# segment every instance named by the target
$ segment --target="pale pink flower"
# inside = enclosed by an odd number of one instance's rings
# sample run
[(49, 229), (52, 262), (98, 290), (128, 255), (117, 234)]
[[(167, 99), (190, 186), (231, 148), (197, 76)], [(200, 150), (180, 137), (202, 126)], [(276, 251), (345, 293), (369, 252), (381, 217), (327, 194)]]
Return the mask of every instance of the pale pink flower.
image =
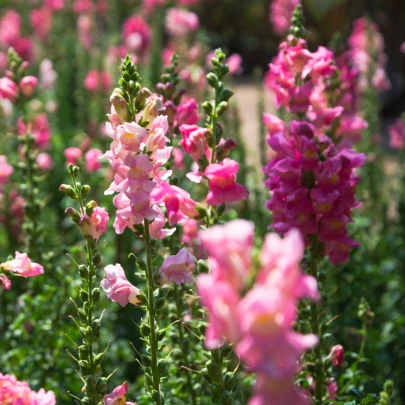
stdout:
[(77, 24), (79, 39), (82, 46), (86, 49), (90, 49), (93, 41), (93, 21), (90, 15), (88, 14), (82, 14), (78, 17), (77, 22)]
[[(101, 286), (106, 293), (107, 297), (113, 301), (119, 303), (123, 308), (129, 303), (135, 305), (139, 302), (138, 295), (142, 295), (139, 289), (131, 284), (127, 279), (124, 271), (121, 265), (117, 263), (116, 265), (110, 265), (106, 266), (104, 270), (105, 274), (105, 278), (101, 282)], [(110, 404), (114, 404), (114, 402), (104, 402)]]
[(247, 189), (243, 186), (236, 183), (236, 174), (239, 168), (239, 163), (228, 158), (225, 158), (222, 163), (215, 163), (210, 165), (205, 169), (204, 174), (209, 180), (209, 192), (206, 199), (207, 203), (211, 205), (219, 205), (226, 202), (233, 202), (247, 199), (249, 194)]
[(64, 154), (67, 160), (67, 164), (78, 164), (80, 160), (82, 157), (82, 152), (80, 148), (74, 147), (70, 147), (65, 149)]
[(34, 76), (25, 76), (20, 82), (20, 88), (23, 95), (27, 97), (31, 97), (33, 94), (36, 86), (38, 82), (38, 79)]
[(106, 232), (106, 230), (109, 218), (108, 212), (104, 208), (100, 207), (96, 207), (93, 211), (91, 217), (87, 216), (88, 215), (83, 214), (80, 221), (80, 227), (84, 235), (89, 237), (97, 241), (101, 235)]
[(207, 251), (210, 261), (211, 273), (216, 280), (225, 281), (231, 285), (235, 290), (240, 291), (246, 284), (247, 278), (250, 272), (252, 260), (251, 256), (252, 254), (254, 227), (253, 223), (245, 220), (234, 220), (224, 225), (216, 225), (205, 231), (201, 231), (199, 234), (203, 248)]
[(15, 101), (18, 95), (18, 87), (16, 83), (7, 77), (2, 77), (4, 78), (0, 78), (0, 98), (3, 98), (9, 100), (13, 102)]
[[(4, 274), (0, 273), (0, 287), (1, 287), (5, 290), (10, 290), (11, 288), (11, 283), (10, 279), (5, 276)], [(0, 400), (1, 398), (1, 393), (0, 395)], [(1, 386), (1, 382), (0, 385)], [(0, 389), (1, 391), (1, 388)]]
[(172, 235), (176, 230), (176, 228), (168, 229), (164, 229), (164, 228), (166, 221), (165, 217), (159, 207), (155, 206), (152, 208), (157, 212), (157, 216), (156, 217), (150, 225), (149, 230), (150, 228), (150, 235), (152, 239), (156, 240), (160, 240), (168, 236)]
[(189, 32), (193, 32), (197, 30), (199, 26), (199, 21), (198, 17), (195, 13), (180, 9), (174, 8), (170, 8), (167, 12), (165, 19), (165, 24), (167, 32), (171, 35), (176, 36), (182, 36), (188, 34)]
[(36, 163), (41, 170), (46, 171), (47, 171), (53, 168), (53, 162), (51, 157), (48, 153), (44, 152), (40, 152), (42, 153), (39, 153), (36, 159)]
[(52, 61), (48, 59), (44, 59), (40, 64), (39, 68), (40, 70), (40, 81), (43, 88), (48, 89), (53, 87), (56, 81), (57, 75), (57, 74), (53, 68), (53, 66)]
[(17, 121), (17, 125), (18, 131), (20, 135), (24, 135), (28, 132), (34, 137), (36, 145), (40, 148), (48, 148), (50, 143), (51, 133), (47, 116), (44, 112), (37, 115), (26, 125), (21, 116)]
[(237, 293), (228, 283), (216, 280), (212, 275), (206, 274), (202, 274), (196, 279), (197, 291), (202, 303), (208, 310), (208, 326), (206, 332), (205, 346), (209, 349), (216, 349), (225, 341), (234, 343), (240, 338), (240, 331), (238, 321), (238, 315), (237, 308), (240, 298)]
[(191, 254), (190, 254), (186, 248), (182, 248), (176, 255), (170, 256), (165, 259), (160, 269), (161, 281), (163, 284), (172, 281), (180, 286), (183, 283), (192, 283), (194, 280), (190, 273), (190, 266), (196, 262), (196, 258)]
[(15, 259), (13, 259), (4, 263), (0, 264), (0, 267), (2, 270), (9, 271), (23, 277), (31, 277), (41, 275), (44, 273), (44, 269), (40, 264), (32, 262), (31, 261), (26, 253), (21, 253), (16, 251), (15, 255)]
[(99, 161), (100, 156), (102, 155), (102, 151), (96, 148), (92, 148), (87, 151), (85, 155), (86, 170), (89, 172), (93, 172), (98, 170), (102, 167)]

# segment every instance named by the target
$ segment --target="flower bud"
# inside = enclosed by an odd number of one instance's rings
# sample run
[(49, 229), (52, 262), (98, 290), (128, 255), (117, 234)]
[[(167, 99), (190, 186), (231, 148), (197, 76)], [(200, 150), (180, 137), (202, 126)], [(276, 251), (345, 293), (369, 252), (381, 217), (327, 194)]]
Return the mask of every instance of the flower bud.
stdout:
[(65, 211), (65, 213), (69, 215), (76, 224), (79, 224), (80, 220), (80, 215), (78, 211), (72, 207), (68, 207)]
[(62, 184), (59, 189), (59, 191), (63, 192), (68, 196), (73, 199), (77, 199), (77, 195), (73, 188), (70, 185)]
[(165, 111), (165, 107), (163, 105), (162, 99), (156, 96), (152, 96), (147, 100), (142, 117), (142, 121), (144, 122), (151, 123), (157, 116)]
[(91, 217), (93, 213), (95, 208), (97, 207), (97, 203), (93, 200), (86, 205), (85, 211), (88, 216)]
[(25, 76), (20, 82), (20, 87), (22, 94), (26, 97), (31, 97), (33, 94), (36, 86), (38, 82), (37, 78), (33, 76)]
[(135, 102), (135, 106), (137, 110), (138, 110), (142, 109), (145, 105), (148, 98), (153, 95), (152, 94), (151, 91), (147, 88), (141, 88), (138, 94)]
[(129, 117), (129, 113), (126, 100), (123, 96), (123, 93), (121, 89), (117, 88), (115, 88), (111, 96), (110, 97), (110, 101), (114, 107), (115, 110), (118, 115), (123, 121), (127, 121)]
[(344, 350), (343, 346), (339, 345), (334, 345), (336, 346), (332, 347), (331, 351), (328, 357), (329, 357), (331, 361), (336, 367), (340, 367), (343, 363), (344, 359)]

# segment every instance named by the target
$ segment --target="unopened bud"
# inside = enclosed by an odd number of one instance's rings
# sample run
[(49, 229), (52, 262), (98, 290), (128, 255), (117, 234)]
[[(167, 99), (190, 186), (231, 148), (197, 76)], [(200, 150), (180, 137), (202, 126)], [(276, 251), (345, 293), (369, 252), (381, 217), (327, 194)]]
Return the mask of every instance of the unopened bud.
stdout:
[(97, 207), (97, 203), (93, 200), (86, 205), (85, 211), (88, 216), (91, 217), (93, 213), (95, 208)]
[(137, 110), (138, 110), (142, 109), (145, 105), (147, 100), (152, 94), (152, 93), (149, 89), (144, 87), (145, 88), (141, 88), (138, 94), (135, 102), (135, 106)]
[(123, 93), (121, 89), (117, 88), (115, 88), (111, 96), (110, 97), (110, 101), (114, 107), (114, 108), (116, 112), (123, 121), (124, 121), (128, 120), (129, 116), (129, 112), (128, 110), (126, 101), (124, 97), (123, 98)]
[(59, 191), (64, 192), (65, 194), (73, 199), (77, 199), (77, 195), (73, 188), (70, 185), (62, 184), (59, 189)]
[(68, 207), (65, 211), (65, 213), (69, 215), (75, 223), (79, 224), (80, 220), (80, 215), (78, 211), (72, 207)]

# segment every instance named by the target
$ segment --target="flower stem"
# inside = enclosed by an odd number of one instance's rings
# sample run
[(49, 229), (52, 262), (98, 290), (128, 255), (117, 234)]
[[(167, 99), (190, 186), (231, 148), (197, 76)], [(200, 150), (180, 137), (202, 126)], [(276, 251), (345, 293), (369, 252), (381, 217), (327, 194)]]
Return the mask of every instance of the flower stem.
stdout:
[[(322, 353), (321, 315), (321, 309), (320, 304), (311, 301), (310, 307), (311, 319), (311, 330), (314, 335), (318, 336), (319, 340), (318, 345), (314, 348), (313, 352), (315, 360), (315, 373), (314, 377), (315, 383), (315, 405), (321, 405), (324, 392), (324, 367)], [(319, 257), (318, 253), (319, 249), (319, 241), (316, 236), (311, 242), (310, 251), (310, 261), (309, 270), (310, 274), (318, 280), (318, 261)]]
[(148, 311), (148, 317), (150, 330), (149, 339), (151, 361), (152, 383), (153, 383), (152, 390), (152, 398), (156, 405), (161, 405), (160, 378), (158, 366), (158, 343), (156, 333), (156, 329), (155, 312), (156, 312), (154, 296), (154, 284), (152, 262), (152, 258), (149, 245), (150, 241), (149, 221), (145, 218), (144, 223), (144, 238), (146, 257), (146, 269), (147, 289)]

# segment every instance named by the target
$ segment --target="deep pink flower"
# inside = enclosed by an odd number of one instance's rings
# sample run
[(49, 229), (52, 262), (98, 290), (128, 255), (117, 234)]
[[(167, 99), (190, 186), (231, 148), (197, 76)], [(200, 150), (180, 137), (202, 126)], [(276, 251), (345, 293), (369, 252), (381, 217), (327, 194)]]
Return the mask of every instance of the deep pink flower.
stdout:
[(344, 349), (342, 345), (337, 345), (333, 346), (328, 356), (332, 362), (334, 366), (339, 367), (343, 364), (344, 358)]
[(20, 82), (20, 88), (23, 95), (27, 97), (31, 97), (33, 94), (36, 86), (38, 82), (38, 79), (34, 76), (25, 76)]
[(181, 9), (175, 8), (170, 8), (167, 12), (165, 19), (165, 26), (167, 31), (170, 35), (177, 36), (183, 36), (189, 33), (197, 30), (199, 26), (199, 21), (198, 17), (195, 13)]
[(15, 101), (18, 95), (18, 87), (16, 83), (7, 77), (2, 77), (4, 78), (0, 78), (0, 97), (11, 101)]
[(127, 402), (125, 396), (127, 394), (128, 390), (128, 383), (124, 382), (122, 385), (118, 386), (109, 394), (105, 395), (104, 400), (104, 405), (137, 405), (131, 402)]
[(170, 226), (186, 222), (188, 218), (191, 218), (197, 216), (197, 211), (195, 210), (196, 202), (192, 200), (189, 193), (178, 187), (170, 185), (165, 182), (160, 182), (157, 187), (154, 188), (151, 193), (151, 202), (158, 205), (164, 203), (167, 211)]
[(203, 128), (196, 125), (181, 125), (179, 129), (182, 136), (182, 138), (179, 143), (184, 148), (185, 152), (191, 155), (194, 160), (197, 164), (201, 164), (200, 161), (205, 159), (208, 161), (212, 152), (207, 143), (206, 138), (206, 134), (207, 130)]
[[(127, 279), (124, 271), (120, 264), (117, 263), (116, 265), (110, 265), (106, 266), (104, 270), (105, 274), (105, 278), (101, 282), (101, 286), (106, 293), (107, 297), (113, 301), (119, 303), (123, 308), (129, 303), (136, 305), (140, 300), (136, 297), (141, 294), (140, 290), (136, 287), (131, 284)], [(112, 401), (111, 404), (115, 404)]]
[(37, 36), (43, 41), (47, 40), (50, 31), (52, 27), (52, 11), (48, 6), (43, 6), (39, 8), (32, 10), (30, 17), (32, 28)]
[(91, 92), (95, 92), (98, 90), (99, 86), (99, 74), (97, 70), (93, 69), (88, 72), (88, 73), (85, 78), (84, 83), (85, 88)]
[(253, 223), (245, 220), (234, 220), (224, 225), (216, 225), (205, 231), (201, 231), (199, 235), (201, 240), (202, 246), (207, 252), (210, 260), (211, 273), (216, 280), (225, 281), (231, 285), (235, 290), (239, 291), (245, 286), (250, 270), (252, 258), (253, 239), (254, 227)]
[(209, 205), (219, 205), (226, 202), (233, 202), (247, 199), (249, 194), (247, 189), (243, 186), (236, 183), (236, 174), (239, 168), (239, 163), (228, 158), (225, 158), (221, 164), (211, 164), (205, 169), (204, 174), (209, 180), (209, 192), (206, 200)]
[(26, 253), (21, 253), (16, 251), (15, 255), (15, 259), (13, 259), (4, 263), (0, 264), (1, 270), (9, 271), (23, 277), (31, 277), (41, 275), (44, 273), (44, 269), (40, 264), (32, 262), (31, 261)]
[(172, 281), (180, 286), (183, 283), (192, 283), (194, 280), (190, 273), (190, 266), (196, 262), (196, 258), (191, 254), (190, 254), (186, 248), (182, 248), (176, 255), (170, 256), (165, 259), (160, 269), (161, 281), (163, 284)]
[(53, 168), (53, 162), (51, 157), (48, 153), (44, 152), (40, 152), (42, 153), (39, 153), (36, 159), (36, 163), (41, 170), (46, 171), (47, 171)]
[(80, 227), (84, 235), (89, 237), (97, 241), (101, 235), (106, 232), (106, 230), (109, 218), (108, 212), (104, 208), (100, 207), (96, 207), (93, 211), (91, 217), (84, 214), (81, 218), (80, 223)]
[(45, 0), (44, 3), (47, 6), (53, 10), (58, 11), (63, 9), (65, 4), (64, 3), (65, 0)]
[(229, 69), (229, 73), (233, 75), (238, 75), (242, 73), (242, 64), (243, 60), (240, 54), (235, 53), (233, 54), (232, 54), (227, 58), (225, 63), (228, 65)]
[(73, 5), (73, 9), (75, 13), (80, 14), (89, 13), (93, 11), (93, 4), (92, 0), (75, 0)]
[(20, 38), (21, 32), (21, 17), (17, 11), (12, 9), (6, 12), (2, 17), (0, 21), (0, 43), (6, 47), (12, 46), (13, 43)]
[(100, 156), (102, 155), (102, 151), (96, 148), (92, 148), (86, 152), (85, 156), (86, 170), (89, 172), (93, 172), (98, 170), (102, 167), (99, 160)]
[(208, 310), (208, 326), (206, 332), (205, 346), (209, 349), (217, 349), (225, 340), (232, 343), (236, 342), (239, 338), (240, 334), (237, 318), (237, 306), (240, 299), (236, 291), (227, 283), (216, 280), (212, 275), (202, 274), (196, 279), (197, 291), (202, 303)]
[(150, 28), (146, 21), (139, 15), (135, 15), (128, 18), (123, 25), (122, 30), (122, 37), (128, 49), (131, 51), (141, 55), (145, 54), (149, 47), (150, 42), (152, 33)]
[(189, 100), (184, 103), (178, 105), (175, 118), (176, 124), (179, 128), (182, 124), (191, 125), (197, 124), (199, 120), (198, 111), (198, 104), (194, 98), (190, 98)]
[(82, 158), (82, 152), (80, 148), (74, 147), (70, 147), (65, 149), (64, 154), (67, 160), (67, 164), (78, 164), (80, 159)]

